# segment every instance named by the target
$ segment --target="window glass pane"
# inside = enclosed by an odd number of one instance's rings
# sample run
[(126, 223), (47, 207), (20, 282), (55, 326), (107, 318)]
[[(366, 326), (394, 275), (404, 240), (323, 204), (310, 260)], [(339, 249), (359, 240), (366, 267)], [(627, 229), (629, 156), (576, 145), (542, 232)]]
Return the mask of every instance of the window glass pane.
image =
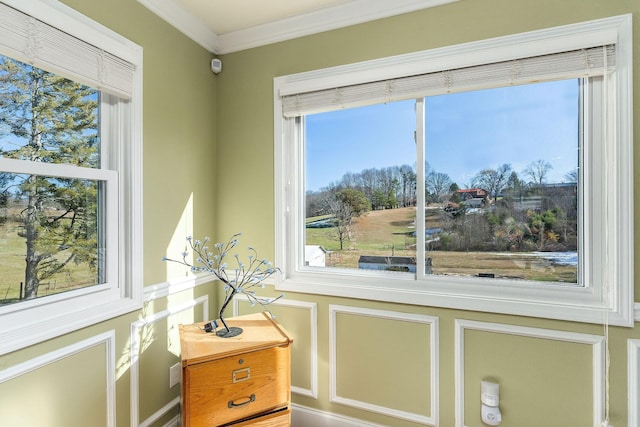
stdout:
[(425, 98), (425, 156), (427, 161), (426, 182), (427, 197), (426, 218), (427, 233), (433, 230), (427, 239), (427, 256), (432, 258), (432, 274), (472, 276), (573, 283), (578, 283), (578, 176), (580, 137), (580, 80), (567, 80), (435, 96)]
[(415, 218), (416, 188), (415, 101), (411, 100), (310, 115), (305, 117), (305, 187), (306, 195), (305, 264), (309, 266), (372, 269), (415, 273)]
[(5, 173), (0, 176), (0, 305), (41, 297), (88, 286), (103, 282), (102, 236), (98, 231), (98, 200), (103, 188), (98, 182), (89, 180), (69, 179)]
[(0, 157), (50, 163), (61, 163), (96, 168), (100, 168), (99, 125), (98, 103), (99, 91), (13, 59), (0, 55)]
[[(73, 178), (20, 174), (0, 170), (0, 306), (106, 282), (104, 275), (104, 220), (103, 185), (96, 181)], [(0, 56), (0, 157), (30, 162), (63, 164), (94, 168), (100, 168), (99, 107), (99, 91), (4, 56)]]

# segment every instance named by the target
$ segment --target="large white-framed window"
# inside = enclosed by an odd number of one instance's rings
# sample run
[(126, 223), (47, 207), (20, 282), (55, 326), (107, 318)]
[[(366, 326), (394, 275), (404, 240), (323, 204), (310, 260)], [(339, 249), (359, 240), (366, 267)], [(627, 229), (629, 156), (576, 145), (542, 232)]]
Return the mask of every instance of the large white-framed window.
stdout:
[(139, 309), (142, 303), (142, 48), (60, 2), (3, 0), (0, 4), (0, 257), (2, 299), (0, 303), (0, 355)]
[[(628, 326), (633, 324), (633, 244), (632, 85), (631, 16), (626, 15), (274, 78), (276, 264), (285, 271), (275, 286), (283, 290), (597, 323), (604, 322)], [(414, 116), (413, 128), (409, 123), (384, 146), (375, 144), (373, 132), (382, 133), (406, 113)], [(509, 133), (512, 143), (494, 142), (497, 133), (483, 134), (499, 109), (502, 122), (521, 133)], [(475, 145), (465, 145), (457, 135), (461, 128), (473, 128), (475, 118), (482, 116), (485, 127), (474, 131)], [(533, 127), (550, 129), (551, 144), (525, 142)], [(510, 162), (482, 163), (482, 154), (491, 153), (497, 158), (505, 152), (511, 153)], [(557, 151), (570, 160), (552, 176)], [(476, 160), (452, 179), (457, 164), (465, 163), (470, 152)], [(389, 228), (387, 236), (373, 238), (386, 224), (404, 224), (405, 229)], [(353, 168), (332, 177), (328, 172), (341, 163)], [(517, 126), (535, 111), (537, 125)], [(377, 222), (373, 219), (399, 212), (402, 207), (405, 214)], [(375, 162), (394, 158), (392, 166)], [(538, 153), (528, 154), (530, 144), (538, 148)], [(471, 266), (475, 258), (483, 258), (482, 263)], [(407, 131), (415, 134), (407, 144)]]

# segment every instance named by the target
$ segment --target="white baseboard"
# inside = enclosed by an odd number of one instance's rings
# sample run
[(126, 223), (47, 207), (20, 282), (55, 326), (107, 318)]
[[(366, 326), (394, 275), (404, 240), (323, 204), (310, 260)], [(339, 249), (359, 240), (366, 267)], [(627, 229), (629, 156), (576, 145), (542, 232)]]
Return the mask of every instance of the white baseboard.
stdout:
[(298, 405), (292, 404), (292, 427), (384, 427), (383, 425), (370, 423), (357, 419), (306, 407)]

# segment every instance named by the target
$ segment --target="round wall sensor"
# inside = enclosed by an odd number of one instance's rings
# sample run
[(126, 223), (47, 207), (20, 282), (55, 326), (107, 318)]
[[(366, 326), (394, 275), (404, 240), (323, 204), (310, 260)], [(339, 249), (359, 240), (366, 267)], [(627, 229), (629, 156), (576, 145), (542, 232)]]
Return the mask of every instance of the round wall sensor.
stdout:
[(211, 62), (211, 70), (216, 74), (220, 73), (222, 70), (222, 62), (220, 59), (214, 58)]

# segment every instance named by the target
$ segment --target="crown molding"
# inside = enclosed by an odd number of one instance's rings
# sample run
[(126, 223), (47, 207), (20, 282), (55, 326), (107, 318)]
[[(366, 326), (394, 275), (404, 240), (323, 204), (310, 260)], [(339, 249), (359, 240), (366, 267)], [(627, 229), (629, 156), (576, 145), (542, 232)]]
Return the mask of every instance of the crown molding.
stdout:
[(178, 4), (177, 0), (138, 0), (138, 2), (154, 13), (210, 52), (214, 53), (218, 53), (219, 48), (218, 43), (218, 35), (212, 30), (199, 18), (190, 13)]
[(396, 0), (392, 3), (387, 0), (355, 0), (355, 1), (337, 6), (303, 14), (253, 27), (225, 34), (219, 35), (221, 53), (229, 53), (327, 31), (415, 11), (454, 2), (460, 0)]
[(332, 7), (322, 9), (224, 34), (216, 34), (214, 30), (206, 26), (202, 20), (186, 11), (176, 0), (137, 0), (143, 5), (209, 51), (216, 54), (226, 54), (331, 30), (389, 17), (459, 1), (460, 0), (395, 0), (391, 3), (387, 0), (358, 0)]

